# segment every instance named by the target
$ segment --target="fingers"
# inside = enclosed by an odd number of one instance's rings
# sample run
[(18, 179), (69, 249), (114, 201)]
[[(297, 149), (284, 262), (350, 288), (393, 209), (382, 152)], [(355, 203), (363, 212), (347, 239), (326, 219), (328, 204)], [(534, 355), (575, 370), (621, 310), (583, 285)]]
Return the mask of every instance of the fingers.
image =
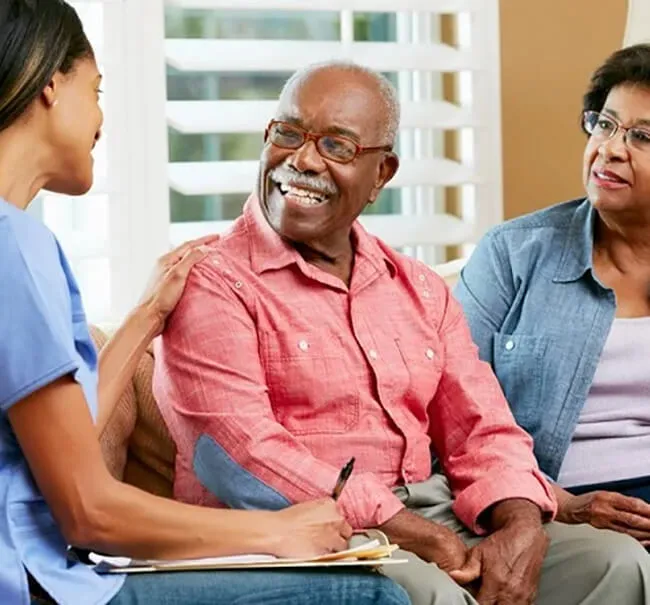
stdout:
[(341, 535), (346, 541), (346, 542), (350, 539), (353, 534), (353, 530), (352, 528), (347, 521), (343, 521), (341, 525), (340, 531)]
[(500, 583), (493, 578), (490, 574), (486, 574), (482, 579), (481, 586), (476, 598), (479, 605), (497, 605), (499, 597), (500, 587)]
[(616, 493), (612, 493), (612, 503), (615, 508), (629, 512), (644, 518), (650, 522), (650, 504), (638, 498), (631, 497)]
[(460, 585), (466, 585), (480, 578), (481, 574), (481, 561), (477, 550), (471, 550), (467, 559), (463, 566), (459, 569), (455, 570), (449, 572), (450, 577)]
[(184, 279), (188, 277), (189, 272), (193, 266), (204, 258), (210, 251), (210, 249), (202, 246), (190, 250), (169, 270), (174, 272), (172, 277), (180, 279)]
[(312, 502), (319, 507), (340, 518), (341, 515), (338, 509), (337, 504), (331, 497), (327, 497), (316, 500)]
[(331, 545), (330, 550), (332, 552), (339, 552), (348, 548), (348, 541), (343, 536), (339, 535), (339, 536), (334, 538)]
[(614, 513), (613, 524), (622, 526), (636, 530), (650, 535), (650, 519), (636, 514), (616, 510)]
[(611, 523), (610, 529), (622, 533), (626, 534), (640, 541), (644, 546), (646, 541), (650, 541), (650, 532), (646, 531), (638, 530), (630, 527), (615, 523)]
[(190, 247), (197, 247), (203, 245), (209, 245), (216, 242), (220, 239), (220, 235), (216, 234), (210, 234), (205, 236), (204, 236), (191, 240), (185, 243), (190, 245)]
[(592, 503), (592, 523), (597, 527), (602, 527), (629, 534), (638, 539), (650, 539), (650, 505), (642, 500), (613, 492), (597, 492)]
[(220, 235), (211, 234), (202, 237), (187, 241), (172, 250), (160, 258), (160, 262), (164, 264), (170, 261), (176, 262), (183, 258), (190, 250), (198, 248), (202, 246), (209, 246), (220, 239)]

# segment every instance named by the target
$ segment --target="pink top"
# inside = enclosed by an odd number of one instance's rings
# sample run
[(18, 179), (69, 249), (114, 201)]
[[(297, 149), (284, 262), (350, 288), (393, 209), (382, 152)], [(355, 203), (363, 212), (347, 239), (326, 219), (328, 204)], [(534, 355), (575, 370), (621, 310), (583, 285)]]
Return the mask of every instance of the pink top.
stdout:
[(561, 486), (568, 487), (612, 481), (650, 475), (650, 317), (630, 319), (615, 319), (601, 356), (587, 400), (581, 413), (572, 442), (562, 465), (558, 481)]
[(192, 272), (183, 297), (157, 347), (154, 391), (178, 448), (175, 496), (185, 501), (202, 504), (214, 503), (192, 473), (194, 449), (198, 438), (209, 434), (239, 466), (293, 503), (330, 495), (340, 470), (351, 456), (356, 456), (356, 466), (339, 502), (350, 523), (357, 528), (380, 526), (403, 507), (391, 489), (397, 485), (425, 480), (431, 475), (431, 445), (441, 459), (455, 495), (455, 512), (465, 524), (481, 532), (476, 519), (487, 507), (505, 498), (527, 498), (552, 514), (556, 505), (549, 486), (539, 471), (531, 449), (531, 438), (516, 425), (490, 366), (480, 361), (461, 310), (441, 278), (423, 264), (397, 253), (355, 224), (356, 254), (350, 286), (309, 264), (271, 229), (253, 196), (230, 232)]

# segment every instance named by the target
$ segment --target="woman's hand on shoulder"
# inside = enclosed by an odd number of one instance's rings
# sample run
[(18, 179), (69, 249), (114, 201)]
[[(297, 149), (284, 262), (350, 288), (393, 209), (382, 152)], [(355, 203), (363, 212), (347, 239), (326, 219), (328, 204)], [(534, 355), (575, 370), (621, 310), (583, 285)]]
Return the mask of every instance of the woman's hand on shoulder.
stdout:
[(599, 529), (607, 529), (630, 535), (646, 545), (650, 545), (650, 504), (638, 498), (630, 497), (616, 492), (602, 491), (594, 491), (582, 495), (568, 497), (562, 502), (558, 511), (557, 520), (566, 523), (574, 524), (587, 523)]
[(214, 243), (219, 240), (219, 235), (209, 235), (185, 243), (159, 258), (153, 271), (146, 289), (141, 299), (141, 304), (145, 306), (159, 318), (159, 328), (158, 333), (162, 332), (166, 318), (174, 309), (179, 301), (184, 290), (188, 275), (193, 266), (204, 258), (210, 251), (210, 244)]

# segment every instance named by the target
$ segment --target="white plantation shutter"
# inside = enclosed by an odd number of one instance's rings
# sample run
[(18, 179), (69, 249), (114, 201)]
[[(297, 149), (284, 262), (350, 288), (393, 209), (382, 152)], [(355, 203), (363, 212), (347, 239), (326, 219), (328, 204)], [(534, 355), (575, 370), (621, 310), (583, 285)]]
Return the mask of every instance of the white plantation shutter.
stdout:
[[(394, 246), (433, 264), (447, 259), (444, 246), (469, 244), (502, 219), (498, 0), (330, 0), (325, 4), (305, 0), (73, 0), (94, 44), (105, 80), (103, 104), (106, 118), (103, 138), (96, 151), (96, 183), (89, 195), (73, 199), (44, 193), (32, 207), (58, 235), (74, 267), (91, 322), (120, 320), (137, 300), (156, 258), (174, 244), (208, 233), (223, 231), (240, 213), (244, 200), (254, 187), (263, 129), (272, 116), (280, 88), (292, 72), (311, 62), (333, 59), (353, 60), (383, 72), (397, 85), (404, 108), (398, 146), (402, 168), (378, 201), (361, 218), (368, 229)], [(441, 15), (451, 15), (458, 40), (456, 47), (441, 43)], [(455, 102), (444, 101), (442, 73), (458, 74)], [(445, 132), (457, 133), (457, 160), (445, 156)], [(445, 213), (450, 190), (456, 192), (461, 204), (456, 214)]]
[[(309, 63), (336, 59), (351, 60), (388, 74), (398, 86), (403, 105), (399, 152), (403, 163), (390, 185), (388, 211), (364, 215), (362, 219), (367, 228), (393, 245), (433, 263), (442, 260), (439, 246), (467, 244), (502, 219), (498, 26), (498, 0), (331, 0), (324, 4), (304, 0), (167, 0), (168, 29), (165, 50), (170, 85), (184, 73), (198, 81), (202, 75), (217, 81), (212, 91), (198, 100), (175, 95), (167, 103), (167, 119), (171, 136), (180, 140), (178, 157), (171, 157), (168, 174), (172, 198), (171, 240), (175, 243), (206, 233), (225, 230), (234, 212), (254, 187), (257, 171), (256, 157), (217, 157), (192, 150), (183, 158), (182, 140), (200, 137), (232, 141), (234, 137), (261, 137), (265, 125), (273, 115), (276, 97), (263, 89), (264, 77), (284, 77)], [(393, 24), (394, 34), (383, 39), (355, 35), (359, 17), (380, 13)], [(299, 39), (279, 38), (271, 31), (267, 38), (259, 38), (255, 22), (274, 19), (281, 28), (283, 17), (305, 24)], [(233, 100), (220, 93), (219, 79), (243, 80), (260, 81), (260, 91), (248, 91), (246, 99)], [(460, 44), (455, 47), (440, 43), (439, 15), (454, 14)], [(459, 103), (454, 104), (441, 100), (441, 73), (459, 72)], [(444, 158), (442, 132), (448, 130), (458, 131), (461, 161)], [(462, 201), (462, 217), (444, 213), (444, 189), (457, 187)], [(174, 35), (173, 22), (186, 19), (200, 28), (187, 36)], [(182, 205), (198, 200), (208, 209), (204, 216), (187, 216)], [(337, 24), (336, 36), (322, 34), (329, 20)]]
[(43, 192), (29, 210), (40, 216), (58, 237), (70, 261), (80, 286), (88, 318), (94, 322), (113, 322), (124, 316), (140, 295), (155, 259), (169, 246), (166, 134), (164, 109), (163, 6), (158, 0), (73, 0), (72, 4), (78, 12), (94, 48), (100, 70), (104, 76), (102, 106), (105, 116), (103, 135), (95, 151), (95, 184), (87, 195), (73, 198)]

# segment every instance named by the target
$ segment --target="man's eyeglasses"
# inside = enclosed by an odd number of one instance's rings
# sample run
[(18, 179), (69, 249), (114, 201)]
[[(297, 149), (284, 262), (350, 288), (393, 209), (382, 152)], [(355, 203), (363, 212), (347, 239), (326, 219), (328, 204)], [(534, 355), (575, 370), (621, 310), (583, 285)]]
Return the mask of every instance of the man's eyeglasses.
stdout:
[(352, 161), (361, 154), (377, 151), (392, 151), (392, 145), (369, 147), (360, 146), (354, 141), (346, 137), (337, 135), (311, 133), (300, 127), (286, 122), (273, 120), (269, 124), (265, 132), (264, 142), (268, 141), (280, 148), (296, 150), (303, 146), (308, 140), (313, 140), (320, 155), (324, 158), (338, 163), (345, 164)]
[(627, 128), (623, 126), (611, 117), (605, 114), (599, 113), (595, 111), (584, 111), (582, 123), (584, 131), (592, 137), (604, 141), (613, 138), (619, 131), (623, 132), (623, 139), (629, 148), (644, 152), (650, 153), (650, 128), (633, 127)]

